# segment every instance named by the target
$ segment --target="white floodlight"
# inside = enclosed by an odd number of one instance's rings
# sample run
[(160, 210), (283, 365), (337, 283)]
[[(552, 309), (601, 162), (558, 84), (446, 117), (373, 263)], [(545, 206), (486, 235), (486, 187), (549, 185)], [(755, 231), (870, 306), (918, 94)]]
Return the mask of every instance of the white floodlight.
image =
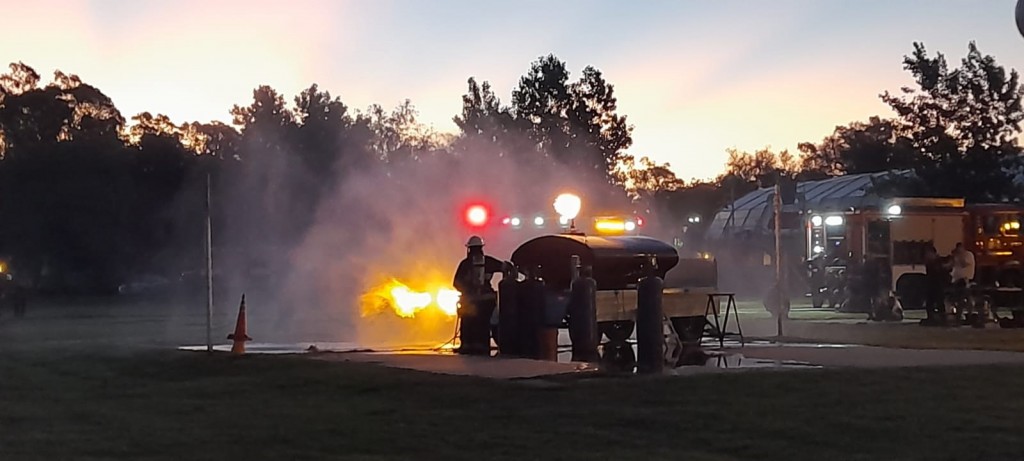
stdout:
[(556, 198), (553, 204), (556, 213), (569, 220), (572, 220), (576, 218), (581, 208), (581, 199), (576, 195), (568, 193), (563, 193)]
[(829, 216), (824, 221), (827, 226), (838, 226), (842, 225), (844, 221), (842, 216)]

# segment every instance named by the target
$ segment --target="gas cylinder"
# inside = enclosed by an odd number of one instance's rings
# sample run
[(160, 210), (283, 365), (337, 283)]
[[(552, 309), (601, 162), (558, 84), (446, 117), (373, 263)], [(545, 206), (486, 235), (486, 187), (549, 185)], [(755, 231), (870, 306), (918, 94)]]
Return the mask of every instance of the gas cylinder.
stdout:
[(513, 268), (504, 274), (498, 285), (498, 335), (497, 340), (500, 356), (517, 356), (522, 355), (522, 350), (519, 301), (519, 287), (522, 282), (518, 281), (518, 271)]
[(662, 299), (664, 284), (663, 280), (655, 274), (653, 265), (656, 261), (650, 260), (644, 263), (645, 271), (645, 276), (639, 280), (637, 288), (636, 334), (637, 340), (637, 369), (639, 373), (662, 373), (664, 364), (664, 347), (663, 312)]
[(546, 288), (537, 268), (528, 273), (528, 278), (520, 283), (517, 288), (518, 292), (517, 301), (518, 312), (517, 323), (521, 354), (526, 357), (537, 359), (541, 357), (540, 348), (541, 331), (544, 325), (544, 314), (546, 310)]
[(584, 268), (579, 277), (572, 282), (569, 309), (569, 333), (572, 345), (572, 361), (595, 361), (598, 357), (597, 349), (599, 340), (597, 323), (596, 300), (597, 283), (590, 275), (589, 268)]

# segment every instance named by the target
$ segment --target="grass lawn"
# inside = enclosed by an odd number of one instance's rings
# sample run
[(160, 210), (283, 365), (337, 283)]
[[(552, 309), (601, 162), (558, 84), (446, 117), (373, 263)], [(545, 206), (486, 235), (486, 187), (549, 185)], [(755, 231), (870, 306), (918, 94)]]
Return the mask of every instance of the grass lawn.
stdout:
[(923, 459), (1021, 459), (1024, 453), (1024, 395), (1007, 390), (1024, 390), (1024, 368), (996, 367), (883, 370), (819, 370), (718, 374), (679, 378), (610, 378), (549, 381), (544, 387), (530, 382), (501, 382), (400, 371), (367, 364), (321, 362), (292, 357), (248, 356), (240, 359), (181, 352), (147, 352), (97, 355), (17, 351), (0, 354), (0, 460), (104, 459), (160, 460), (439, 459), (581, 459), (586, 461), (636, 459), (758, 460)]

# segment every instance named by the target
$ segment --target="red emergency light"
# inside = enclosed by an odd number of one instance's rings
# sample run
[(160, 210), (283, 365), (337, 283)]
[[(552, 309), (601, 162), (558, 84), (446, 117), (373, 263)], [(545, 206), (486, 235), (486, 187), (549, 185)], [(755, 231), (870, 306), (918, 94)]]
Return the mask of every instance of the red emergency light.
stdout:
[(490, 218), (490, 211), (486, 205), (480, 204), (472, 204), (466, 208), (464, 215), (465, 221), (469, 226), (478, 228), (486, 226)]

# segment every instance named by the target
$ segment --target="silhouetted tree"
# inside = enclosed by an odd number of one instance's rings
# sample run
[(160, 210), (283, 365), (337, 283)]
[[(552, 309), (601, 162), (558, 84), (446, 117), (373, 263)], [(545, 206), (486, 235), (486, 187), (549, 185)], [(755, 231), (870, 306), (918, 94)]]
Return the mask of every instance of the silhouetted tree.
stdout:
[(632, 157), (628, 157), (620, 162), (619, 168), (614, 172), (616, 183), (622, 184), (627, 193), (636, 199), (651, 198), (661, 193), (674, 191), (685, 187), (685, 182), (679, 179), (672, 170), (669, 163), (658, 164), (647, 157), (642, 157), (638, 160)]
[(798, 147), (802, 154), (801, 172), (805, 174), (815, 172), (830, 176), (849, 174), (871, 173), (889, 170), (899, 170), (911, 168), (920, 160), (907, 138), (897, 137), (895, 123), (891, 120), (884, 120), (876, 116), (869, 119), (867, 123), (855, 122), (845, 126), (837, 126), (832, 134), (825, 137), (819, 144), (801, 143)]
[(1013, 69), (1009, 73), (989, 55), (983, 55), (972, 41), (959, 68), (950, 69), (943, 53), (929, 56), (923, 44), (914, 43), (914, 53), (904, 58), (904, 67), (915, 79), (918, 88), (903, 88), (899, 96), (886, 92), (880, 96), (898, 115), (896, 130), (898, 135), (906, 137), (922, 158), (914, 170), (920, 180), (938, 194), (963, 197), (973, 201), (1009, 200), (1017, 195), (1011, 172), (1019, 168), (1021, 151), (1015, 138), (1021, 131), (1020, 123), (1024, 119), (1018, 73)]
[(753, 153), (744, 152), (733, 149), (726, 150), (729, 156), (726, 165), (726, 172), (719, 178), (720, 182), (731, 177), (758, 187), (765, 187), (774, 186), (777, 175), (781, 175), (794, 178), (798, 172), (798, 163), (795, 157), (786, 150), (776, 153), (766, 147)]
[(459, 128), (461, 136), (454, 146), (454, 151), (460, 155), (493, 155), (499, 157), (511, 155), (515, 152), (531, 151), (524, 135), (518, 131), (515, 119), (509, 108), (502, 106), (499, 98), (495, 95), (488, 81), (478, 84), (472, 76), (468, 81), (467, 93), (462, 96), (463, 107), (461, 114), (452, 119)]
[(529, 72), (521, 78), (512, 95), (512, 111), (518, 129), (528, 134), (543, 154), (563, 164), (572, 166), (612, 184), (614, 170), (626, 155), (625, 150), (632, 145), (632, 127), (627, 124), (625, 116), (617, 115), (617, 102), (613, 86), (605, 81), (600, 71), (592, 67), (586, 67), (578, 81), (569, 84), (569, 74), (564, 63), (552, 55), (534, 61)]

